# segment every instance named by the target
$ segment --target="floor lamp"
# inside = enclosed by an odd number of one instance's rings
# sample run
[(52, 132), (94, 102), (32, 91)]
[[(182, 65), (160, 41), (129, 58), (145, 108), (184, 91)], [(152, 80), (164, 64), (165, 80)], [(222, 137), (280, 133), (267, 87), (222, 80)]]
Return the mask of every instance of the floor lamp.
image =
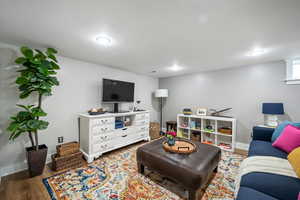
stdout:
[(162, 131), (163, 115), (163, 109), (162, 111), (163, 103), (163, 98), (167, 98), (168, 96), (168, 89), (157, 89), (155, 92), (155, 96), (156, 98), (160, 98), (160, 135), (164, 135), (164, 132)]

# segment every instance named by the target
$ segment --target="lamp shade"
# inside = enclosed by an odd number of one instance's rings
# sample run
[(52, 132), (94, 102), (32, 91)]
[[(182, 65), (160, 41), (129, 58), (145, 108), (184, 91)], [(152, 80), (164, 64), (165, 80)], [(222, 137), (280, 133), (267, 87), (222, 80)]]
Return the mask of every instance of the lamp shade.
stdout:
[(265, 114), (278, 115), (280, 115), (284, 114), (284, 110), (283, 103), (263, 103), (262, 106), (262, 113)]
[(157, 89), (155, 92), (155, 97), (158, 97), (156, 98), (161, 97), (168, 97), (168, 89)]

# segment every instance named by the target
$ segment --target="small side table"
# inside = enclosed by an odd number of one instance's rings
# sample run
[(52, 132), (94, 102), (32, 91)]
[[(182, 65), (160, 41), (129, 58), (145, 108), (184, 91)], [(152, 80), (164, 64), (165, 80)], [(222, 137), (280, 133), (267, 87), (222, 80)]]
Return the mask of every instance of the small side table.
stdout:
[(171, 131), (172, 130), (177, 131), (177, 121), (166, 121), (166, 123), (167, 131)]

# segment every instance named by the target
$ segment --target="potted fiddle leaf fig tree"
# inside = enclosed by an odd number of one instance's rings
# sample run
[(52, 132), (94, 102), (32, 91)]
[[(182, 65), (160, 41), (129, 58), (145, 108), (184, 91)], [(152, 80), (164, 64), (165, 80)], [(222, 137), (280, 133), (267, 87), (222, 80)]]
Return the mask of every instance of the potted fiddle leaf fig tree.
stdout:
[(54, 48), (49, 48), (44, 52), (40, 50), (26, 47), (21, 47), (20, 50), (23, 56), (19, 57), (14, 62), (22, 67), (19, 71), (18, 69), (19, 75), (16, 80), (20, 94), (19, 96), (22, 100), (32, 96), (37, 98), (37, 103), (30, 105), (17, 105), (21, 110), (10, 118), (11, 121), (7, 129), (10, 134), (9, 140), (13, 140), (20, 136), (20, 135), (27, 134), (30, 140), (31, 146), (26, 148), (26, 155), (29, 173), (31, 177), (42, 174), (46, 160), (48, 147), (44, 144), (40, 145), (39, 142), (38, 131), (47, 129), (49, 122), (40, 118), (46, 117), (47, 113), (42, 108), (42, 103), (43, 97), (52, 95), (52, 87), (60, 85), (56, 77), (57, 71), (60, 67), (55, 56), (57, 52)]

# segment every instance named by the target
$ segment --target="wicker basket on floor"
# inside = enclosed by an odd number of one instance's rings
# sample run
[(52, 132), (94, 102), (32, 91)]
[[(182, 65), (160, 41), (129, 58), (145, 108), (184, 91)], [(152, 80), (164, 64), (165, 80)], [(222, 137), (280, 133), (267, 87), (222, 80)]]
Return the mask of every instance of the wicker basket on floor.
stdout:
[(64, 156), (79, 152), (79, 143), (77, 142), (68, 142), (70, 143), (61, 144), (63, 145), (58, 145), (56, 146), (57, 152), (58, 155), (60, 156)]
[(78, 152), (73, 154), (64, 156), (59, 156), (58, 154), (54, 154), (50, 157), (52, 157), (52, 170), (57, 171), (63, 170), (65, 169), (82, 167), (84, 163), (84, 161), (82, 157), (83, 156), (82, 152)]

